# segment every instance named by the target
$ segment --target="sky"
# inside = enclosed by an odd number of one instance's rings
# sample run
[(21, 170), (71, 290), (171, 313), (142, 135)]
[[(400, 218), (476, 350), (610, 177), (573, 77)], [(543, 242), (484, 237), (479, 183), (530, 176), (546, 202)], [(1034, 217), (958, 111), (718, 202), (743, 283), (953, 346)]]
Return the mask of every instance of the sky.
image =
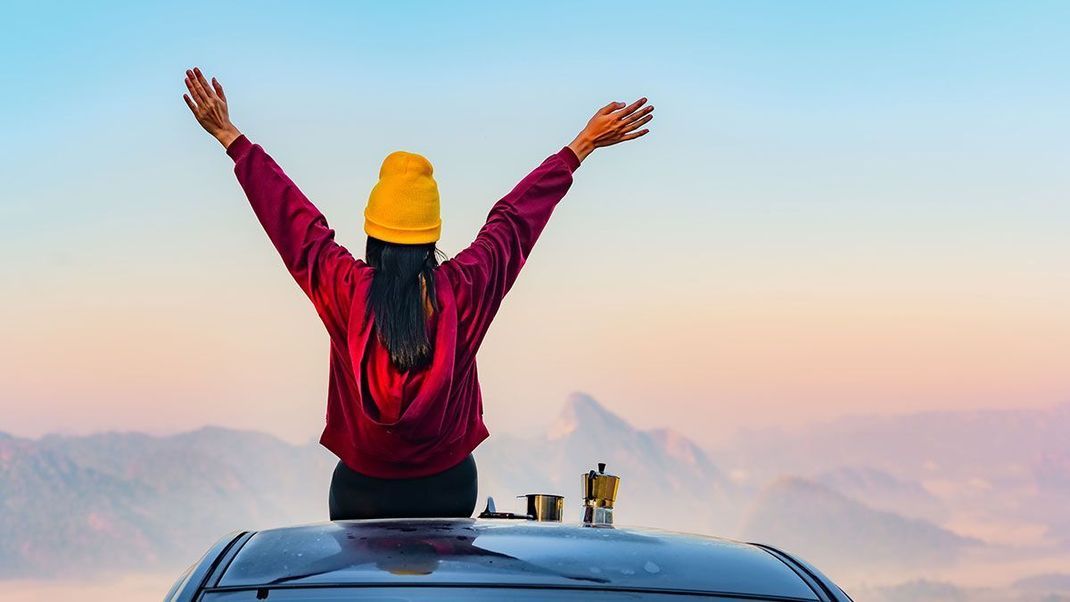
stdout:
[(638, 426), (673, 428), (709, 444), (743, 427), (796, 425), (846, 414), (1050, 405), (1070, 401), (1070, 4), (1059, 2), (729, 2), (543, 2), (133, 3), (22, 3), (7, 7), (0, 37), (0, 179), (0, 431), (26, 436), (122, 429), (169, 433), (214, 424), (267, 431), (297, 442), (317, 438), (326, 408), (328, 338), (250, 211), (221, 146), (199, 128), (182, 100), (184, 69), (196, 65), (225, 85), (235, 125), (269, 152), (325, 214), (343, 246), (363, 254), (362, 211), (384, 156), (401, 148), (430, 159), (442, 194), (443, 250), (450, 256), (470, 243), (492, 203), (549, 155), (569, 143), (599, 106), (646, 96), (656, 109), (649, 136), (596, 152), (584, 162), (500, 312), (478, 356), (490, 431), (529, 434), (549, 423), (570, 391), (585, 391)]

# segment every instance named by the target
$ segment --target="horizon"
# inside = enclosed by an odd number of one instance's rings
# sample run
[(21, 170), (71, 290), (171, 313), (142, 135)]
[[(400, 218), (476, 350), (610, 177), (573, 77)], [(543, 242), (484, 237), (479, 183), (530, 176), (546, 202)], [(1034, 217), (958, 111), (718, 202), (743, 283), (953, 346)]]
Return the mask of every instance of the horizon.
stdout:
[[(546, 423), (539, 429), (529, 429), (523, 432), (502, 432), (507, 436), (523, 439), (543, 436), (570, 406), (576, 403), (577, 396), (592, 400), (599, 409), (623, 421), (631, 428), (642, 432), (664, 430), (681, 435), (700, 446), (705, 451), (710, 451), (721, 445), (727, 445), (744, 436), (762, 432), (778, 432), (786, 434), (798, 434), (807, 430), (840, 422), (864, 419), (890, 419), (938, 414), (995, 413), (1018, 412), (1048, 412), (1070, 407), (1070, 400), (1037, 406), (1000, 407), (996, 406), (951, 410), (927, 409), (898, 413), (846, 413), (829, 418), (785, 425), (741, 426), (719, 440), (698, 440), (675, 428), (657, 425), (645, 425), (636, 423), (596, 397), (581, 391), (573, 391), (562, 401), (551, 421)], [(157, 431), (115, 428), (87, 431), (50, 431), (33, 435), (22, 435), (0, 428), (0, 434), (34, 442), (46, 437), (59, 437), (74, 438), (113, 434), (143, 435), (158, 438), (177, 436), (213, 429), (228, 431), (267, 435), (294, 446), (319, 445), (318, 435), (304, 440), (291, 439), (268, 431), (216, 423), (207, 423), (200, 425), (172, 431)]]

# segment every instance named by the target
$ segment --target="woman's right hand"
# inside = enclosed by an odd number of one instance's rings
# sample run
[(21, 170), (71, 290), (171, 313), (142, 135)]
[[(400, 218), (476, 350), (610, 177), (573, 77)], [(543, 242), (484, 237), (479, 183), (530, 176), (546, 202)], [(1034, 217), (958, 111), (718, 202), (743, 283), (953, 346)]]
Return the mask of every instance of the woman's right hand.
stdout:
[(199, 69), (195, 66), (194, 70), (186, 70), (185, 84), (190, 93), (182, 96), (200, 125), (226, 148), (235, 139), (240, 136), (240, 132), (230, 121), (226, 97), (221, 84), (213, 77), (210, 85)]
[(648, 128), (638, 129), (652, 119), (653, 105), (641, 108), (648, 100), (644, 97), (625, 107), (623, 102), (613, 102), (600, 109), (589, 121), (587, 125), (569, 146), (581, 161), (596, 148), (612, 145), (640, 137), (649, 132)]

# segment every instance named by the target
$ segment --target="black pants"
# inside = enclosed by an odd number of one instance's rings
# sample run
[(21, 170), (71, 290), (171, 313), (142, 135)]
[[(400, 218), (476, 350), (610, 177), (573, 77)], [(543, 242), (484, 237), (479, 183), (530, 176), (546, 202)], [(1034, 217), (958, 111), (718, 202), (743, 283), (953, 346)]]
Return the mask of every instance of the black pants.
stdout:
[(330, 520), (340, 520), (374, 518), (428, 517), (470, 517), (475, 509), (477, 493), (477, 472), (474, 457), (470, 454), (456, 465), (442, 472), (424, 477), (405, 479), (386, 479), (371, 477), (355, 471), (339, 461), (334, 471), (329, 492)]

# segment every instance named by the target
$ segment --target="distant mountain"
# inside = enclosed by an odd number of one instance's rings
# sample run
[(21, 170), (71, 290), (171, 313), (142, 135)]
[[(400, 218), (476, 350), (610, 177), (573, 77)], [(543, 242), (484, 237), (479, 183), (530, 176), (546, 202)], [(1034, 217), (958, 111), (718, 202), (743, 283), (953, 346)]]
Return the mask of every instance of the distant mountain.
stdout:
[(1070, 403), (1039, 409), (922, 412), (895, 416), (849, 416), (792, 430), (766, 429), (744, 431), (723, 446), (718, 455), (731, 463), (745, 466), (760, 479), (784, 473), (805, 474), (839, 468), (845, 458), (849, 458), (852, 465), (876, 468), (903, 479), (965, 479), (977, 477), (980, 469), (986, 480), (994, 484), (1020, 485), (1036, 483), (1036, 466), (1046, 458), (1070, 459), (1070, 407)]
[(745, 431), (714, 452), (725, 469), (747, 475), (741, 485), (756, 488), (783, 474), (812, 476), (835, 490), (876, 507), (930, 519), (945, 516), (935, 507), (926, 508), (925, 495), (911, 494), (900, 486), (894, 496), (907, 496), (901, 508), (875, 491), (879, 480), (851, 482), (855, 475), (836, 474), (847, 460), (851, 466), (883, 473), (913, 488), (919, 486), (937, 498), (957, 524), (982, 537), (1014, 538), (1016, 532), (1044, 529), (1044, 539), (1070, 554), (1070, 449), (1070, 403), (1039, 409), (925, 412), (896, 416), (851, 416), (792, 430), (773, 429)]
[(1012, 586), (1016, 589), (1027, 591), (1047, 592), (1062, 592), (1070, 595), (1070, 573), (1050, 573), (1046, 574), (1033, 575), (1016, 580)]
[(742, 531), (743, 538), (767, 543), (799, 553), (819, 566), (836, 567), (838, 571), (858, 571), (878, 567), (882, 572), (905, 569), (926, 568), (951, 565), (967, 547), (979, 545), (979, 541), (961, 537), (924, 520), (906, 518), (894, 513), (872, 509), (821, 484), (799, 478), (787, 477), (779, 479), (767, 487), (755, 501), (747, 516)]
[(0, 577), (88, 573), (110, 570), (173, 568), (192, 562), (210, 543), (231, 530), (319, 519), (323, 517), (332, 462), (328, 453), (317, 446), (294, 446), (260, 433), (211, 428), (169, 437), (154, 437), (136, 433), (108, 433), (83, 437), (47, 436), (38, 440), (0, 437), (0, 544)]
[(946, 505), (917, 482), (898, 478), (885, 471), (865, 466), (845, 466), (821, 472), (812, 477), (814, 481), (876, 509), (937, 522), (947, 519), (949, 512)]
[(1042, 584), (1021, 588), (1014, 584), (1002, 587), (965, 587), (946, 582), (923, 579), (915, 579), (905, 582), (892, 585), (862, 587), (856, 588), (850, 592), (855, 599), (870, 602), (1054, 602), (1064, 602), (1070, 599), (1066, 595), (1067, 589), (1056, 587), (1047, 587)]
[(566, 512), (576, 521), (581, 515), (581, 477), (601, 462), (607, 463), (607, 472), (621, 476), (621, 483), (615, 520), (624, 524), (643, 524), (671, 529), (697, 530), (727, 534), (733, 532), (738, 522), (733, 488), (730, 482), (695, 443), (673, 431), (636, 429), (586, 394), (574, 393), (568, 399), (559, 416), (543, 436), (527, 439), (499, 436), (490, 438), (477, 452), (482, 474), (488, 474), (480, 486), (490, 494), (505, 497), (532, 492), (545, 491), (566, 495)]
[[(975, 591), (969, 591), (950, 583), (929, 581), (922, 579), (876, 589), (876, 591), (866, 591), (867, 599), (871, 602), (982, 602)], [(996, 598), (1006, 602), (1009, 598)], [(993, 598), (986, 597), (985, 601)], [(853, 595), (860, 595), (855, 591)]]

